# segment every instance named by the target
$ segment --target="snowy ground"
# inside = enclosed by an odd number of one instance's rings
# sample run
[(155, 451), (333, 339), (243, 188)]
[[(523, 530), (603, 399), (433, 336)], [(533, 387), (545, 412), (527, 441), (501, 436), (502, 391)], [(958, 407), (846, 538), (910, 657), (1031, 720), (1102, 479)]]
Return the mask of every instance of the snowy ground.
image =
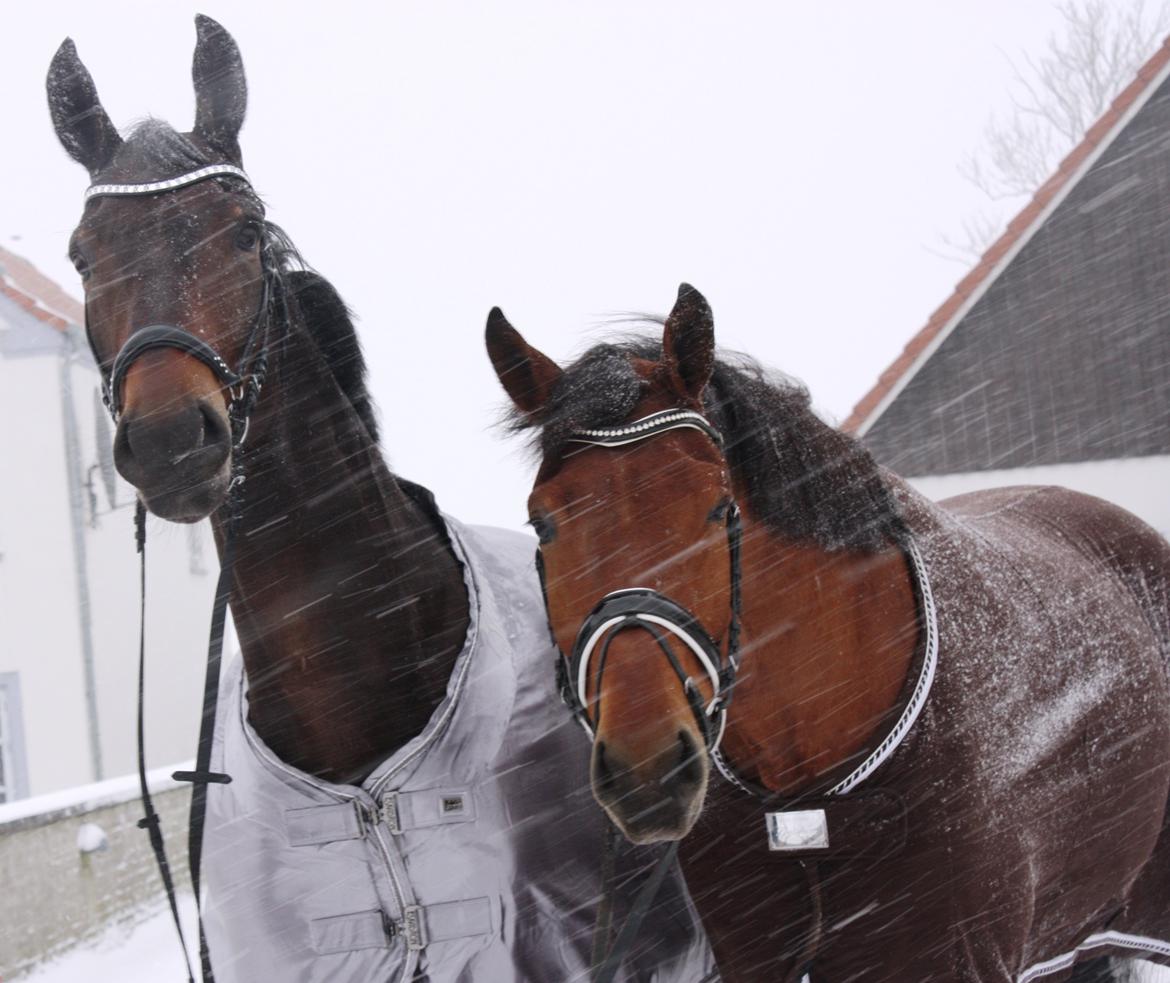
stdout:
[[(186, 977), (176, 932), (168, 909), (164, 908), (130, 925), (112, 925), (99, 939), (45, 963), (19, 978), (19, 983), (94, 983), (98, 981), (117, 981), (121, 983), (157, 983), (161, 980), (180, 980)], [(184, 894), (180, 896), (180, 908), (189, 945), (198, 943), (192, 895)], [(191, 962), (198, 972), (197, 952)]]
[[(44, 964), (19, 979), (19, 983), (91, 983), (108, 980), (120, 983), (156, 983), (160, 980), (177, 980), (185, 977), (175, 931), (168, 909), (165, 908), (130, 926), (113, 926), (97, 941)], [(1170, 971), (1143, 964), (1132, 983), (1170, 983)], [(181, 895), (180, 907), (189, 943), (197, 939), (194, 908), (190, 895)], [(192, 964), (198, 966), (196, 955)]]

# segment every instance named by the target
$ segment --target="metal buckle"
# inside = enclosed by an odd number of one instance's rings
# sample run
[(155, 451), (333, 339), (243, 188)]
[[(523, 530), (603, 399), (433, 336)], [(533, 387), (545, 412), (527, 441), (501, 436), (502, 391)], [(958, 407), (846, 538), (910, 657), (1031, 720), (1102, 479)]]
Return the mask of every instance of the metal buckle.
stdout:
[(398, 835), (402, 833), (398, 803), (398, 792), (391, 791), (386, 793), (382, 797), (381, 807), (382, 817), (392, 835)]
[(412, 905), (404, 908), (403, 913), (403, 932), (407, 948), (412, 951), (421, 951), (429, 943), (426, 934), (425, 923), (422, 906)]

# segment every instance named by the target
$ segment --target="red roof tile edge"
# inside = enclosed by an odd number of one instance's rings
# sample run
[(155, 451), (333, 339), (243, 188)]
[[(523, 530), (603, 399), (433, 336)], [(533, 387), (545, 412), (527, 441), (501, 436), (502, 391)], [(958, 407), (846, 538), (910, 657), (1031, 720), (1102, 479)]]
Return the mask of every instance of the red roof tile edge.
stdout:
[(42, 273), (28, 261), (0, 246), (0, 293), (13, 300), (35, 317), (55, 329), (65, 331), (70, 324), (81, 326), (84, 320), (84, 311), (82, 305), (57, 284)]
[(858, 401), (851, 413), (841, 425), (843, 431), (855, 433), (914, 365), (920, 355), (952, 320), (971, 295), (982, 286), (1005, 255), (1030, 230), (1056, 195), (1066, 187), (1072, 176), (1139, 98), (1150, 89), (1170, 60), (1170, 36), (1140, 69), (1135, 80), (1122, 90), (1099, 120), (1089, 129), (1080, 143), (1068, 153), (1050, 179), (1037, 190), (1031, 200), (1008, 225), (1004, 233), (986, 251), (975, 266), (956, 286), (951, 296), (931, 315), (926, 324), (907, 344), (900, 355), (882, 372), (876, 385)]

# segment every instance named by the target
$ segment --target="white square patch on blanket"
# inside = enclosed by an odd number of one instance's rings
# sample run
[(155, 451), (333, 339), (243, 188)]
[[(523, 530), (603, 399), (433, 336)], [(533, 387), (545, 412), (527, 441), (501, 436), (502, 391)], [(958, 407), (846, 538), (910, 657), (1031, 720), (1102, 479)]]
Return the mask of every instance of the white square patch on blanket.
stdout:
[(826, 812), (822, 809), (812, 809), (765, 813), (770, 851), (792, 851), (823, 848), (829, 848), (829, 839)]

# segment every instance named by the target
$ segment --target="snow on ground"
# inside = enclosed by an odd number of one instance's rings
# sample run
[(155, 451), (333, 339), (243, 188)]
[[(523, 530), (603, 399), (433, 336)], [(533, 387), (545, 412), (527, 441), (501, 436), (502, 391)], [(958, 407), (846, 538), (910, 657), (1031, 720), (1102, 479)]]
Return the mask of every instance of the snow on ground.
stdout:
[[(112, 925), (98, 940), (45, 963), (19, 978), (19, 983), (92, 983), (96, 981), (115, 980), (119, 983), (156, 983), (160, 980), (177, 980), (185, 978), (178, 942), (169, 910), (164, 907), (133, 925)], [(180, 909), (189, 945), (198, 943), (193, 900), (188, 893), (180, 896)], [(1170, 983), (1170, 970), (1143, 963), (1131, 983)], [(191, 961), (197, 972), (198, 962), (196, 953)]]
[[(177, 936), (169, 909), (165, 906), (139, 921), (112, 925), (98, 939), (42, 964), (18, 979), (19, 983), (94, 983), (98, 981), (117, 981), (121, 983), (157, 983), (161, 980), (179, 980), (187, 978)], [(181, 894), (179, 903), (188, 945), (197, 947), (198, 938), (193, 899), (190, 894)], [(198, 952), (191, 959), (198, 974)]]

